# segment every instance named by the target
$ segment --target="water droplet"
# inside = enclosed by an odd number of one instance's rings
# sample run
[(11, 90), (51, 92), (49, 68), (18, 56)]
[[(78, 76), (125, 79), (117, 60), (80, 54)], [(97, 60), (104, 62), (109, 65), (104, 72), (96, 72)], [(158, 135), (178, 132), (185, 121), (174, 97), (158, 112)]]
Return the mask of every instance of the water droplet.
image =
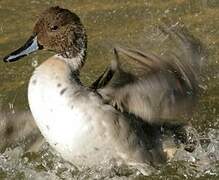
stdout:
[(10, 109), (12, 114), (16, 113), (15, 112), (14, 108), (14, 104), (9, 102), (9, 109)]
[(32, 67), (36, 68), (38, 65), (38, 60), (37, 59), (33, 59), (32, 61), (32, 65), (31, 63)]

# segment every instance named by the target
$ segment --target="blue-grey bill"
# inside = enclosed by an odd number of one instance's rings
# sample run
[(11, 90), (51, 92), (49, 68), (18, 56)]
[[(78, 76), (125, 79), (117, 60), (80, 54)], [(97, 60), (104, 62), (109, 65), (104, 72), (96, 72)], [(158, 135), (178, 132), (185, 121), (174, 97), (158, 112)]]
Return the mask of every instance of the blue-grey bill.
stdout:
[(11, 53), (3, 58), (4, 62), (12, 62), (18, 60), (23, 57), (28, 55), (42, 48), (38, 43), (37, 40), (37, 36), (31, 36), (23, 46), (15, 51)]

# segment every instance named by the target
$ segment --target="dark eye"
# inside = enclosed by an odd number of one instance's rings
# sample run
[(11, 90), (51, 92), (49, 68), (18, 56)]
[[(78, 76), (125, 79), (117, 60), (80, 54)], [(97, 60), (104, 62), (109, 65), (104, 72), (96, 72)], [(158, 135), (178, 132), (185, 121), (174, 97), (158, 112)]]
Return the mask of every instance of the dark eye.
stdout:
[(55, 25), (50, 27), (51, 31), (56, 31), (58, 28), (59, 27)]

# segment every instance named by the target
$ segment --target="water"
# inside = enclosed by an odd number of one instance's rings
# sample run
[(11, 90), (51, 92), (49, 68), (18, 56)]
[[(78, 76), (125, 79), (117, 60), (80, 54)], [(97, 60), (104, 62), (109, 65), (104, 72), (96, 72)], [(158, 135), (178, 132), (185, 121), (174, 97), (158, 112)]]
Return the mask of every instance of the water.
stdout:
[[(7, 0), (0, 0), (0, 59), (7, 54), (21, 45), (28, 38), (31, 33), (32, 27), (39, 13), (48, 7), (55, 5), (59, 5), (75, 12), (80, 16), (87, 30), (89, 42), (88, 49), (88, 59), (82, 73), (82, 79), (85, 84), (91, 83), (103, 70), (110, 61), (112, 57), (112, 47), (118, 44), (132, 47), (136, 47), (143, 50), (152, 50), (162, 54), (167, 48), (163, 45), (166, 41), (165, 37), (160, 35), (157, 26), (164, 22), (168, 22), (172, 26), (183, 22), (190, 31), (203, 42), (208, 51), (208, 60), (207, 65), (203, 72), (203, 83), (201, 84), (204, 90), (202, 94), (196, 111), (190, 121), (199, 132), (200, 140), (200, 146), (192, 153), (185, 152), (182, 147), (174, 150), (175, 154), (172, 160), (166, 164), (155, 168), (145, 165), (144, 168), (148, 175), (147, 177), (140, 174), (136, 167), (129, 167), (123, 164), (117, 164), (114, 162), (110, 162), (105, 166), (88, 169), (78, 169), (69, 163), (64, 161), (52, 151), (44, 141), (34, 124), (29, 109), (26, 95), (27, 83), (32, 71), (45, 59), (52, 54), (44, 51), (25, 58), (21, 61), (11, 64), (5, 64), (0, 61), (0, 135), (1, 139), (0, 148), (0, 179), (128, 179), (190, 179), (195, 177), (201, 179), (218, 179), (219, 173), (219, 80), (219, 30), (219, 0), (136, 0), (138, 1), (124, 0), (119, 1), (111, 0), (95, 0), (97, 1), (86, 0), (82, 1), (78, 0), (71, 1), (67, 0), (60, 1), (52, 0), (45, 1), (41, 0), (23, 0), (17, 1)], [(36, 149), (40, 149), (39, 152), (31, 152)]]

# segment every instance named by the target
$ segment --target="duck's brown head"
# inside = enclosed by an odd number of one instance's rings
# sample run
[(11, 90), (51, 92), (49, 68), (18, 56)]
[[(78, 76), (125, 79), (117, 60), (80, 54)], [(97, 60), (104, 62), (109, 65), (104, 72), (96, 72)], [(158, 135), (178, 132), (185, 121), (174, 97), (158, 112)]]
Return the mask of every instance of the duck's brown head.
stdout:
[(81, 56), (85, 56), (87, 42), (85, 30), (83, 26), (80, 21), (80, 18), (74, 13), (66, 9), (63, 9), (59, 7), (51, 7), (43, 12), (40, 16), (35, 25), (33, 31), (33, 35), (29, 39), (22, 47), (5, 57), (4, 60), (6, 62), (10, 62), (18, 60), (20, 58), (40, 49), (44, 49), (53, 51), (61, 55), (66, 58), (73, 58), (79, 55)]

